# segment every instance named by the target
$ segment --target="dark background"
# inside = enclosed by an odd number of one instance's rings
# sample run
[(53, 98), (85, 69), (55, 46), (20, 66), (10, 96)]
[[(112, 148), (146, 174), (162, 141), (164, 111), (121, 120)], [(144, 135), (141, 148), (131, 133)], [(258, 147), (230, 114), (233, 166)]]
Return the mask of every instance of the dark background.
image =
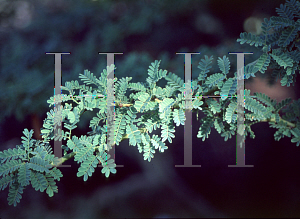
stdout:
[[(78, 74), (87, 69), (99, 75), (106, 64), (106, 57), (97, 52), (124, 52), (114, 57), (117, 68), (115, 75), (119, 78), (129, 76), (133, 77), (133, 82), (144, 81), (147, 76), (147, 68), (155, 59), (162, 60), (160, 67), (184, 77), (184, 56), (174, 54), (178, 52), (201, 52), (201, 55), (193, 55), (193, 79), (198, 77), (197, 64), (204, 55), (214, 55), (214, 68), (217, 58), (226, 54), (234, 65), (235, 57), (227, 52), (255, 52), (246, 59), (246, 64), (259, 56), (260, 52), (254, 48), (236, 43), (240, 33), (245, 31), (244, 22), (249, 17), (262, 18), (276, 15), (275, 8), (286, 1), (272, 0), (246, 0), (242, 1), (232, 0), (221, 1), (217, 0), (164, 0), (124, 1), (86, 0), (76, 1), (58, 0), (48, 1), (0, 1), (1, 22), (0, 29), (1, 70), (0, 93), (0, 140), (1, 150), (14, 147), (21, 142), (22, 130), (26, 128), (35, 130), (36, 138), (49, 108), (46, 101), (53, 93), (54, 55), (45, 55), (46, 52), (71, 52), (71, 55), (62, 55), (62, 82), (78, 79)], [(193, 114), (193, 164), (203, 166), (199, 168), (177, 168), (173, 166), (183, 164), (183, 126), (177, 127), (173, 144), (167, 143), (169, 149), (162, 153), (157, 153), (151, 162), (145, 161), (136, 148), (128, 145), (128, 140), (121, 143), (116, 149), (116, 163), (125, 166), (117, 169), (117, 173), (106, 179), (98, 168), (88, 182), (76, 177), (78, 165), (70, 160), (65, 164), (72, 164), (72, 168), (60, 168), (64, 176), (58, 184), (59, 192), (50, 198), (44, 193), (37, 192), (30, 186), (24, 190), (23, 197), (17, 207), (7, 206), (7, 189), (0, 193), (0, 218), (54, 218), (167, 217), (299, 217), (300, 189), (299, 164), (300, 150), (287, 139), (283, 139), (278, 142), (274, 141), (275, 129), (271, 129), (267, 123), (252, 125), (256, 135), (255, 139), (246, 138), (246, 164), (254, 165), (254, 168), (229, 168), (228, 165), (235, 164), (235, 136), (227, 142), (213, 129), (208, 139), (204, 142), (196, 137), (200, 125)], [(264, 92), (277, 100), (290, 97), (299, 99), (299, 86), (283, 88), (278, 83), (272, 88), (267, 87), (266, 81), (261, 79), (245, 84), (254, 91)], [(85, 134), (88, 130), (88, 118), (83, 118), (76, 134)]]

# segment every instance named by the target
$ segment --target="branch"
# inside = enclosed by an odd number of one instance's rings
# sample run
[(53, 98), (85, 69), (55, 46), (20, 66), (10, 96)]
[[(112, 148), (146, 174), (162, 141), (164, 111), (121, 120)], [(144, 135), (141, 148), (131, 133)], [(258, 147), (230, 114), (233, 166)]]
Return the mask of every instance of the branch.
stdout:
[(72, 152), (68, 154), (67, 154), (60, 158), (59, 158), (53, 162), (51, 163), (52, 167), (58, 167), (63, 163), (76, 155), (76, 152)]
[[(280, 121), (284, 123), (288, 126), (294, 128), (297, 126), (295, 124), (285, 120), (280, 117), (279, 118), (279, 123)], [(275, 117), (274, 116), (271, 118), (266, 119), (264, 120), (259, 121), (261, 122), (272, 122), (276, 123)]]

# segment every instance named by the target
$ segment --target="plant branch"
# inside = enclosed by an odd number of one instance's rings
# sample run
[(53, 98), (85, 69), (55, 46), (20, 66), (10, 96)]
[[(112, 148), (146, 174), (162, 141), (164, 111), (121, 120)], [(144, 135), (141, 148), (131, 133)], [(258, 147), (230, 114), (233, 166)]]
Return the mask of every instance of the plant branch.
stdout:
[(63, 156), (64, 157), (59, 158), (50, 164), (54, 167), (59, 167), (61, 164), (70, 159), (76, 155), (76, 152), (72, 152), (70, 153)]

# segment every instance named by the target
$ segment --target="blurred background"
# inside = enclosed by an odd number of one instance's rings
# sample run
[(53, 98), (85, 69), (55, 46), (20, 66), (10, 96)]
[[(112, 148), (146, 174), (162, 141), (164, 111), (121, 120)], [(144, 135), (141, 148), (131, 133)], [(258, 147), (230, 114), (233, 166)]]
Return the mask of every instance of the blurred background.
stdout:
[[(286, 2), (282, 0), (171, 0), (141, 0), (137, 1), (97, 0), (29, 0), (25, 1), (7, 0), (0, 0), (0, 126), (0, 144), (1, 150), (12, 148), (21, 143), (23, 128), (34, 129), (36, 139), (40, 138), (39, 131), (50, 108), (46, 101), (53, 95), (54, 77), (54, 55), (46, 55), (45, 52), (70, 52), (70, 55), (62, 55), (62, 86), (66, 81), (77, 80), (80, 73), (87, 69), (99, 76), (106, 65), (106, 56), (97, 52), (107, 52), (124, 53), (115, 56), (116, 78), (133, 77), (132, 83), (146, 80), (148, 66), (155, 60), (161, 60), (161, 67), (184, 78), (184, 55), (176, 55), (176, 52), (201, 52), (192, 58), (192, 78), (197, 78), (199, 73), (197, 67), (199, 62), (205, 55), (214, 56), (212, 72), (217, 72), (217, 57), (228, 56), (232, 64), (231, 74), (236, 70), (236, 55), (228, 55), (229, 52), (253, 52), (253, 55), (246, 55), (246, 64), (258, 58), (261, 52), (253, 47), (236, 43), (240, 33), (245, 31), (260, 34), (260, 25), (264, 18), (276, 16), (275, 8)], [(116, 149), (116, 163), (125, 167), (117, 168), (117, 173), (106, 179), (98, 168), (87, 182), (75, 176), (79, 165), (70, 160), (65, 164), (72, 164), (71, 168), (61, 168), (64, 176), (58, 184), (59, 193), (50, 198), (44, 193), (37, 192), (30, 186), (24, 190), (23, 197), (17, 207), (8, 206), (7, 199), (8, 189), (0, 192), (0, 218), (10, 218), (104, 218), (117, 217), (121, 218), (198, 217), (300, 217), (300, 179), (298, 175), (300, 168), (300, 149), (288, 139), (283, 139), (278, 142), (274, 141), (275, 129), (268, 128), (268, 124), (254, 124), (253, 129), (257, 138), (246, 140), (246, 164), (254, 165), (254, 168), (230, 168), (226, 165), (235, 164), (235, 137), (225, 142), (223, 138), (213, 129), (208, 139), (204, 142), (196, 137), (200, 125), (193, 114), (193, 164), (203, 166), (199, 168), (177, 168), (173, 166), (183, 164), (183, 126), (176, 127), (176, 137), (165, 152), (157, 154), (151, 162), (145, 161), (137, 149), (128, 145), (128, 140), (122, 142)], [(298, 81), (294, 87), (281, 87), (279, 81), (269, 88), (268, 70), (265, 75), (256, 74), (256, 78), (246, 81), (246, 88), (253, 92), (262, 92), (279, 101), (289, 97), (295, 100), (299, 98), (299, 88)], [(75, 134), (79, 136), (89, 131), (89, 117), (83, 117)]]

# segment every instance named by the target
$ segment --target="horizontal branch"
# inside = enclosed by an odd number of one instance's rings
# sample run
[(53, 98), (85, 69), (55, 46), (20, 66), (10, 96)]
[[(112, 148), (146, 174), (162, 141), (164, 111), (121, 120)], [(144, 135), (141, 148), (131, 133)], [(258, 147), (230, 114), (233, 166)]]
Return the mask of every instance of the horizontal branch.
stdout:
[[(279, 122), (283, 122), (284, 123), (288, 126), (294, 128), (297, 126), (295, 124), (285, 120), (280, 117), (279, 118)], [(262, 122), (272, 122), (276, 123), (276, 121), (275, 117), (270, 118), (259, 121)]]
[(72, 152), (68, 154), (67, 154), (62, 157), (57, 159), (56, 161), (51, 163), (52, 165), (52, 167), (59, 167), (61, 164), (70, 159), (76, 155), (76, 152)]

